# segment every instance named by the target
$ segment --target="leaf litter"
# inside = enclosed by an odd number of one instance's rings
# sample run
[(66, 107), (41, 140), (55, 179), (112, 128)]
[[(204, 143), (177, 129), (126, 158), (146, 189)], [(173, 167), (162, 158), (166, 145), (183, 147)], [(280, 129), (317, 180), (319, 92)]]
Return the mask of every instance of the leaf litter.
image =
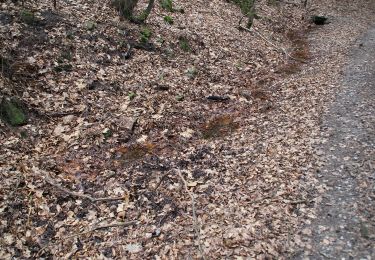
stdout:
[[(149, 38), (150, 46), (139, 46), (129, 51), (129, 45), (138, 42), (142, 27), (121, 20), (109, 3), (80, 0), (73, 4), (58, 0), (58, 10), (52, 12), (50, 1), (26, 2), (25, 7), (33, 13), (27, 18), (20, 16), (21, 5), (9, 1), (1, 2), (0, 54), (9, 64), (0, 77), (1, 97), (19, 95), (30, 110), (28, 125), (14, 128), (1, 121), (1, 200), (0, 204), (1, 258), (71, 257), (98, 258), (160, 259), (199, 258), (289, 258), (305, 241), (303, 236), (311, 232), (301, 227), (316, 217), (314, 207), (326, 187), (314, 176), (320, 163), (315, 155), (314, 146), (321, 141), (319, 128), (320, 116), (337, 87), (337, 80), (347, 50), (357, 36), (368, 27), (371, 16), (364, 0), (348, 4), (327, 0), (315, 1), (310, 8), (332, 13), (335, 18), (347, 13), (349, 8), (360, 8), (361, 12), (350, 12), (356, 24), (331, 23), (322, 28), (310, 26), (305, 18), (309, 14), (296, 2), (272, 4), (268, 1), (260, 1), (257, 8), (261, 19), (253, 25), (272, 42), (285, 48), (306, 48), (305, 42), (296, 43), (287, 32), (310, 30), (307, 38), (330, 35), (330, 41), (313, 41), (308, 51), (311, 63), (294, 64), (292, 69), (279, 71), (286, 63), (284, 54), (257, 36), (237, 28), (241, 14), (239, 8), (227, 1), (175, 1), (176, 6), (184, 9), (185, 13), (173, 13), (173, 26), (164, 22), (162, 14), (167, 12), (157, 5), (146, 23), (152, 33)], [(222, 102), (207, 100), (208, 96), (226, 97)], [(306, 49), (291, 51), (306, 59)], [(186, 48), (180, 48), (182, 38)]]

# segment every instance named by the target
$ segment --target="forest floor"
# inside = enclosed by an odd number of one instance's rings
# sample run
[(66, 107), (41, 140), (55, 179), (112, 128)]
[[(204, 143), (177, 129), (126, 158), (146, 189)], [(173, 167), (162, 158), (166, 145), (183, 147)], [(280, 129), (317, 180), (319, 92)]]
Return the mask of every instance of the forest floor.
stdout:
[[(0, 258), (42, 258), (149, 259), (221, 259), (230, 258), (282, 259), (312, 257), (335, 258), (340, 250), (340, 238), (330, 236), (338, 229), (327, 231), (333, 222), (326, 215), (328, 208), (347, 192), (340, 211), (329, 213), (349, 217), (350, 204), (361, 213), (348, 222), (357, 233), (344, 232), (343, 240), (356, 240), (347, 256), (371, 256), (373, 212), (363, 206), (373, 204), (373, 155), (373, 143), (357, 138), (360, 161), (342, 152), (344, 135), (372, 135), (353, 128), (357, 125), (372, 127), (370, 110), (373, 90), (365, 87), (362, 97), (356, 89), (366, 83), (351, 78), (361, 61), (371, 59), (362, 52), (371, 49), (372, 39), (357, 41), (374, 21), (373, 1), (350, 1), (316, 0), (305, 9), (298, 1), (258, 1), (257, 10), (258, 16), (252, 32), (237, 29), (241, 14), (238, 7), (226, 1), (174, 1), (175, 7), (185, 12), (170, 12), (157, 5), (144, 27), (121, 20), (109, 2), (83, 0), (58, 2), (58, 10), (52, 10), (51, 1), (43, 0), (34, 3), (0, 2), (0, 57), (1, 61), (0, 98), (16, 96), (28, 114), (28, 124), (16, 128), (0, 120), (0, 234)], [(348, 109), (342, 119), (350, 121), (351, 130), (336, 138), (329, 137), (342, 126), (335, 116), (343, 104)], [(314, 13), (329, 17), (329, 24), (314, 26), (308, 19)], [(328, 155), (341, 156), (348, 164), (336, 165)], [(345, 178), (327, 177), (336, 168), (338, 173), (349, 172)], [(331, 189), (333, 181), (346, 189)], [(173, 24), (165, 22), (165, 16), (173, 17)], [(295, 59), (285, 57), (284, 49)], [(350, 108), (363, 104), (358, 111)], [(350, 169), (361, 169), (357, 174)]]

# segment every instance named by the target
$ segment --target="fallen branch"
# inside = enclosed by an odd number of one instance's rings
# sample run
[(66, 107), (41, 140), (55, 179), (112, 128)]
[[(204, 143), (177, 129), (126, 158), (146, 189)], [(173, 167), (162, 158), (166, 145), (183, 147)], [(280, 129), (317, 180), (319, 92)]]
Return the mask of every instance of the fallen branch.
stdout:
[[(136, 221), (131, 221), (127, 222), (120, 222), (109, 224), (98, 226), (92, 228), (88, 230), (81, 232), (82, 233), (73, 234), (69, 236), (63, 238), (63, 240), (79, 236), (93, 232), (97, 230), (113, 227), (125, 227), (130, 226), (136, 224)], [(49, 242), (44, 246), (36, 253), (35, 257), (39, 257), (43, 251), (45, 251), (52, 243)]]
[(202, 257), (202, 259), (205, 259), (200, 237), (200, 229), (196, 213), (195, 202), (194, 195), (188, 188), (187, 182), (186, 181), (182, 175), (180, 171), (178, 171), (179, 176), (181, 179), (184, 185), (184, 187), (187, 193), (190, 195), (191, 199), (192, 210), (193, 220), (193, 225), (194, 229), (198, 242), (198, 247)]
[(44, 180), (51, 185), (72, 196), (87, 199), (91, 201), (91, 202), (106, 201), (110, 201), (123, 200), (124, 198), (124, 196), (118, 197), (109, 197), (95, 198), (89, 195), (81, 193), (68, 190), (68, 189), (61, 186), (53, 181), (52, 178), (51, 179), (47, 173), (44, 179)]
[(156, 191), (162, 183), (168, 176), (171, 172), (170, 171), (166, 173), (161, 177), (159, 181), (155, 186), (156, 187), (152, 189), (155, 191)]
[(78, 111), (62, 112), (49, 112), (51, 113), (46, 112), (42, 112), (34, 108), (31, 108), (30, 111), (36, 114), (36, 116), (44, 118), (57, 118), (64, 117), (69, 115), (73, 115), (78, 116), (82, 114), (82, 111)]
[(257, 199), (252, 201), (249, 201), (248, 204), (256, 204), (264, 201), (270, 199), (274, 199), (276, 197), (277, 191), (276, 189), (274, 192), (273, 190), (273, 193), (269, 195), (262, 198)]
[(285, 203), (293, 205), (300, 204), (307, 204), (311, 202), (312, 202), (312, 200), (300, 199), (302, 200), (289, 201), (285, 201)]
[(79, 233), (73, 234), (63, 238), (64, 239), (69, 239), (75, 237), (80, 236), (93, 232), (97, 230), (109, 228), (114, 227), (125, 227), (129, 226), (134, 225), (138, 222), (135, 221), (131, 221), (127, 222), (120, 222), (108, 224), (103, 225), (94, 227), (90, 229)]
[(270, 45), (275, 48), (281, 51), (285, 55), (285, 59), (291, 58), (290, 59), (304, 63), (306, 63), (306, 61), (296, 58), (292, 56), (282, 47), (278, 46), (269, 40), (259, 32), (257, 31), (253, 28), (252, 30), (241, 25), (241, 20), (242, 22), (243, 17), (242, 17), (239, 22), (239, 29), (247, 31), (251, 33), (255, 33), (257, 36)]

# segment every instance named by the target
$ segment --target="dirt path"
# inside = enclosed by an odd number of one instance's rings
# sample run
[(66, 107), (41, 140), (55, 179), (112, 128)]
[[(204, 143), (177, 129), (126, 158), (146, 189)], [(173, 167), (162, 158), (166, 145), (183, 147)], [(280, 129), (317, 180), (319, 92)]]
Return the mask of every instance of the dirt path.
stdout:
[[(374, 241), (375, 221), (375, 199), (374, 195), (375, 181), (375, 148), (375, 109), (374, 104), (375, 94), (375, 39), (375, 26), (356, 43), (360, 46), (351, 53), (350, 63), (345, 70), (342, 82), (343, 88), (337, 95), (329, 110), (324, 117), (322, 127), (324, 135), (328, 140), (322, 144), (318, 152), (324, 162), (319, 177), (321, 182), (327, 184), (328, 192), (323, 196), (323, 200), (318, 210), (318, 218), (308, 227), (312, 232), (312, 238), (306, 249), (312, 252), (304, 254), (312, 259), (373, 259), (375, 255)], [(303, 259), (300, 255), (297, 259)]]

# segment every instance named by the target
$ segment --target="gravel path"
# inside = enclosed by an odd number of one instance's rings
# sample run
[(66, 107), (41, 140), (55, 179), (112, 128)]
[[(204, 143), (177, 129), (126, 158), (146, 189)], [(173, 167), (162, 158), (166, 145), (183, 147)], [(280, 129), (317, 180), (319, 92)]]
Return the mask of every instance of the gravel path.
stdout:
[(313, 232), (309, 248), (305, 249), (304, 255), (296, 258), (301, 259), (340, 259), (375, 259), (375, 198), (374, 194), (375, 188), (375, 88), (375, 28), (371, 28), (358, 43), (357, 48), (351, 53), (350, 64), (346, 69), (343, 78), (343, 88), (337, 95), (329, 110), (323, 119), (322, 130), (328, 140), (319, 147), (318, 153), (324, 163), (320, 170), (319, 176), (321, 182), (326, 184), (329, 189), (324, 196), (321, 204), (318, 209), (318, 218), (307, 228)]

